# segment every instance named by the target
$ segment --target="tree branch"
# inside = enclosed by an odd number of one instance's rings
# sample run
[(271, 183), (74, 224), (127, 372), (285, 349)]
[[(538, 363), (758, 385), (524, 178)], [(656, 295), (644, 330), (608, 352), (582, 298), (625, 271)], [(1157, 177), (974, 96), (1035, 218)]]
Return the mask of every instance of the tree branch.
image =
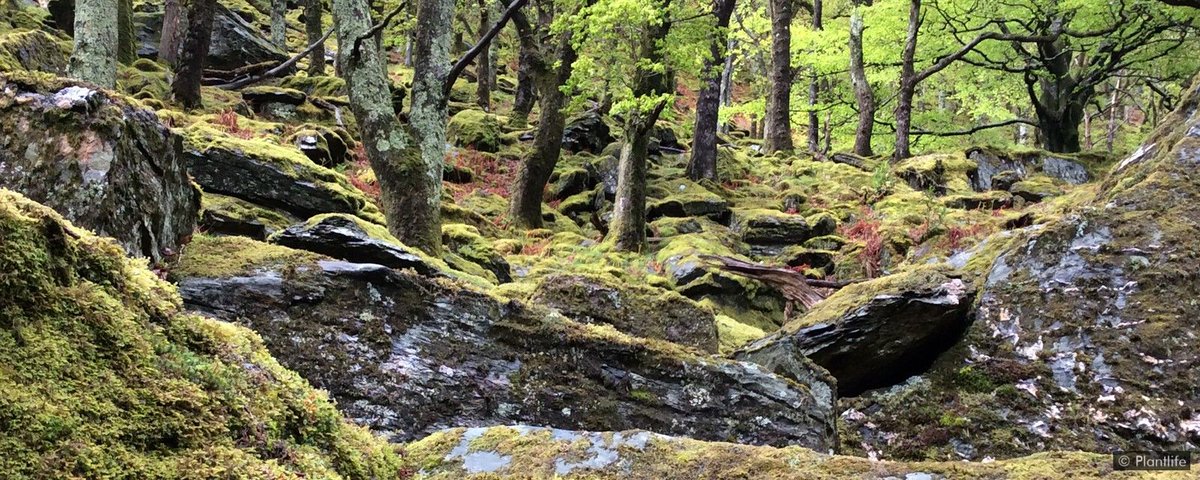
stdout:
[(301, 59), (307, 56), (324, 43), (333, 33), (335, 29), (331, 28), (317, 41), (307, 47), (306, 49), (277, 66), (259, 75), (220, 85), (218, 85), (218, 88), (229, 90), (239, 89), (273, 77), (285, 71), (294, 65)]
[(443, 90), (444, 94), (448, 96), (455, 82), (468, 65), (482, 52), (487, 49), (489, 44), (518, 10), (527, 3), (527, 0), (514, 0), (508, 7), (500, 18), (484, 36), (480, 39), (478, 43), (467, 52), (454, 64), (447, 76), (444, 83)]
[(360, 36), (355, 38), (351, 53), (353, 57), (357, 58), (360, 52), (362, 42), (371, 37), (377, 34), (381, 31), (400, 13), (407, 8), (407, 2), (401, 2), (395, 9), (387, 14), (382, 20)]
[(967, 136), (984, 130), (1003, 127), (1018, 124), (1024, 124), (1040, 128), (1040, 124), (1031, 120), (1023, 119), (1013, 119), (1007, 121), (978, 126), (968, 130), (944, 132), (939, 132), (916, 130), (912, 132), (915, 135), (922, 135), (943, 137), (958, 136)]

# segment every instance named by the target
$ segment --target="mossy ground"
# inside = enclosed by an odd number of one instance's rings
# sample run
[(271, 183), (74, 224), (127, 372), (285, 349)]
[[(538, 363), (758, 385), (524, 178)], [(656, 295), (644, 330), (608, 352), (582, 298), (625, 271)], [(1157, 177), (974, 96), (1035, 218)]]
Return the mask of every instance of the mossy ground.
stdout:
[(126, 259), (117, 244), (72, 227), (53, 212), (11, 192), (0, 189), (0, 309), (0, 357), (0, 421), (6, 426), (0, 437), (0, 476), (17, 479), (68, 476), (83, 478), (214, 478), (235, 475), (241, 478), (394, 478), (404, 470), (395, 448), (344, 421), (326, 397), (272, 359), (256, 334), (242, 327), (181, 313), (178, 294), (140, 262)]

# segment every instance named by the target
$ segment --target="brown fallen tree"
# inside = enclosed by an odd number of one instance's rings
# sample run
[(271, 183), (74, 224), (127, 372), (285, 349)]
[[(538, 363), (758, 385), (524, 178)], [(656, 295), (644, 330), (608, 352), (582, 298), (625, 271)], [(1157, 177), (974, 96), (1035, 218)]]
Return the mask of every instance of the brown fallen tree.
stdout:
[(833, 289), (839, 289), (851, 284), (860, 282), (864, 280), (833, 281), (810, 279), (801, 273), (789, 269), (774, 267), (742, 261), (729, 257), (710, 255), (700, 255), (701, 260), (714, 262), (721, 270), (763, 282), (779, 291), (789, 303), (784, 317), (790, 317), (793, 303), (798, 303), (809, 309), (826, 297), (816, 288)]

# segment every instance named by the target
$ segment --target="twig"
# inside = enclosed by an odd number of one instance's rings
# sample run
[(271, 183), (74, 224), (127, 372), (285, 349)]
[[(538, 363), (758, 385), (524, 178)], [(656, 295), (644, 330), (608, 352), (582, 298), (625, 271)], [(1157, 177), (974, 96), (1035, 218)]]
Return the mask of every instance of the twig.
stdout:
[(362, 42), (378, 33), (383, 29), (400, 13), (407, 8), (407, 2), (401, 2), (395, 9), (387, 14), (382, 20), (367, 31), (355, 39), (351, 53), (353, 58), (358, 58)]

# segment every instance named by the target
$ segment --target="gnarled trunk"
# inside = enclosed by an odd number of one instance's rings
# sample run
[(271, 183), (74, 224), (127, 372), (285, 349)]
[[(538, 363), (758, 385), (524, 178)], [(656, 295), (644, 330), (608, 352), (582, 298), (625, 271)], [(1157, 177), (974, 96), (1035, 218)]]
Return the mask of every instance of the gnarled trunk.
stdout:
[(74, 18), (74, 47), (68, 67), (68, 73), (70, 77), (86, 81), (107, 88), (115, 88), (118, 56), (118, 4), (120, 0), (77, 0)]
[[(874, 155), (871, 143), (873, 135), (875, 116), (877, 106), (873, 90), (866, 76), (863, 55), (863, 32), (864, 28), (862, 14), (857, 5), (850, 16), (850, 38), (849, 42), (850, 64), (850, 74), (858, 111), (858, 123), (855, 136), (854, 153), (866, 157)], [(870, 1), (864, 3), (870, 6)]]
[(176, 101), (188, 109), (198, 108), (201, 104), (201, 93), (200, 89), (204, 66), (209, 51), (216, 0), (189, 0), (187, 6), (187, 26), (175, 71), (175, 78), (172, 84), (172, 93)]
[(337, 27), (340, 63), (347, 81), (351, 106), (357, 119), (369, 161), (380, 183), (382, 204), (390, 232), (404, 243), (437, 255), (441, 249), (440, 212), (447, 106), (443, 87), (449, 71), (449, 52), (450, 28), (454, 4), (453, 0), (422, 1), (418, 11), (416, 40), (413, 58), (415, 66), (411, 109), (407, 129), (398, 121), (392, 107), (389, 82), (385, 74), (384, 60), (374, 37), (364, 37), (372, 25), (367, 0), (333, 0), (333, 6)]
[(537, 80), (541, 96), (541, 111), (538, 126), (535, 135), (533, 152), (521, 164), (510, 205), (510, 215), (515, 225), (522, 228), (534, 229), (542, 226), (542, 205), (545, 186), (549, 180), (560, 156), (566, 120), (564, 110), (566, 98), (559, 88), (570, 78), (577, 55), (570, 42), (569, 35), (562, 34), (558, 48), (559, 54), (557, 70), (550, 72), (548, 63), (540, 59), (529, 65), (531, 76)]
[(794, 14), (794, 0), (770, 0), (771, 18), (771, 61), (769, 78), (770, 84), (766, 107), (764, 132), (765, 136), (764, 148), (767, 153), (794, 150), (790, 121), (790, 106), (793, 71), (791, 63), (791, 33), (790, 29)]

